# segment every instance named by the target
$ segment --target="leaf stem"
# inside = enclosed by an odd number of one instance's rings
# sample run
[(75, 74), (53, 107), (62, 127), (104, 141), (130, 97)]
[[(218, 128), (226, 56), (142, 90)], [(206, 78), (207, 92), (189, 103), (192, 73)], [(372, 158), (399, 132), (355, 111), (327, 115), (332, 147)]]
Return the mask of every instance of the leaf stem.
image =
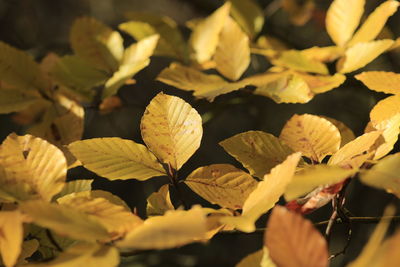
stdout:
[(168, 169), (167, 171), (168, 177), (172, 186), (174, 187), (177, 194), (177, 196), (179, 200), (185, 209), (187, 209), (189, 208), (185, 201), (184, 202), (183, 194), (179, 186), (178, 175), (177, 177), (177, 172), (174, 168), (173, 169), (169, 163), (168, 165)]

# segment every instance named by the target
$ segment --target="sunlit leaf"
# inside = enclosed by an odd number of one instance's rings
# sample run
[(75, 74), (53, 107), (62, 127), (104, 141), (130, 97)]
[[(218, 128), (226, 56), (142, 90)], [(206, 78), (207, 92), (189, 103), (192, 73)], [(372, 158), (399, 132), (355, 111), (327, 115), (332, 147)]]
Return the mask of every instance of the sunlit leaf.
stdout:
[(308, 58), (318, 61), (323, 62), (331, 62), (335, 60), (341, 56), (344, 52), (344, 48), (336, 46), (331, 46), (323, 47), (315, 46), (310, 48), (302, 50), (301, 49), (301, 53)]
[(315, 161), (321, 162), (326, 156), (334, 153), (340, 148), (341, 139), (339, 130), (330, 122), (324, 118), (309, 114), (299, 115), (295, 114), (285, 125), (282, 130), (279, 138), (291, 148), (295, 151), (302, 152), (303, 155), (310, 158)]
[(338, 120), (328, 117), (324, 116), (320, 116), (330, 121), (333, 125), (335, 125), (338, 130), (339, 130), (341, 137), (341, 147), (343, 147), (343, 146), (356, 138), (355, 135), (351, 129), (346, 125), (342, 122)]
[(364, 163), (357, 160), (358, 157), (366, 154), (369, 149), (373, 146), (376, 141), (382, 134), (378, 131), (371, 131), (373, 132), (366, 133), (349, 142), (338, 150), (335, 154), (334, 153), (327, 163), (331, 165), (336, 165), (340, 166), (344, 168), (358, 168), (360, 163)]
[(206, 98), (210, 101), (213, 101), (215, 97), (224, 94), (237, 90), (246, 86), (247, 82), (242, 82), (242, 81), (231, 83), (228, 82), (216, 75), (212, 75), (205, 74), (198, 70), (181, 65), (176, 63), (172, 63), (168, 68), (166, 68), (158, 75), (157, 80), (180, 89), (188, 91), (194, 91), (194, 96), (201, 98)]
[(259, 182), (255, 190), (248, 197), (243, 206), (243, 211), (241, 216), (232, 217), (228, 216), (221, 218), (221, 222), (234, 226), (235, 228), (244, 232), (253, 232), (255, 229), (255, 221), (263, 214), (270, 210), (284, 193), (287, 186), (290, 182), (295, 172), (296, 167), (298, 164), (301, 157), (301, 153), (295, 153), (287, 157), (287, 158), (284, 162), (274, 167), (269, 174), (266, 174), (263, 181)]
[(195, 242), (204, 239), (207, 231), (206, 224), (206, 218), (203, 211), (200, 207), (194, 207), (188, 211), (181, 210), (169, 211), (163, 216), (155, 216), (148, 219), (140, 226), (134, 229), (122, 240), (116, 243), (117, 247), (123, 250), (130, 250), (134, 249), (138, 250), (153, 249), (164, 249), (176, 247)]
[(330, 185), (335, 184), (349, 177), (355, 173), (358, 169), (345, 169), (337, 166), (333, 166), (322, 164), (312, 165), (305, 166), (302, 170), (295, 174), (292, 180), (287, 187), (284, 196), (287, 201), (290, 201), (299, 197), (303, 196), (316, 188), (320, 186), (326, 186)]
[(400, 173), (399, 169), (400, 163), (400, 153), (395, 153), (397, 154), (390, 155), (382, 159), (375, 165), (371, 168), (361, 173), (360, 178), (362, 182), (366, 184), (377, 188), (386, 190), (387, 192), (395, 194), (400, 199)]
[(39, 198), (48, 201), (56, 194), (61, 191), (65, 183), (67, 167), (65, 158), (63, 154), (58, 148), (44, 140), (30, 135), (18, 136), (15, 134), (10, 134), (2, 144), (0, 148), (0, 164), (5, 172), (2, 176), (0, 168), (0, 181), (2, 194), (7, 200), (16, 201)]
[(68, 146), (73, 155), (80, 160), (85, 167), (101, 176), (105, 177), (112, 180), (119, 179), (131, 179), (146, 180), (152, 177), (165, 175), (165, 171), (154, 155), (143, 145), (134, 142), (129, 140), (114, 137), (112, 138), (97, 138), (79, 141), (74, 142)]
[(110, 28), (94, 18), (87, 17), (83, 17), (75, 20), (70, 33), (70, 43), (75, 54), (89, 62), (96, 67), (111, 73), (117, 70), (119, 63), (122, 58), (124, 49), (123, 48), (123, 40), (119, 33)]
[(268, 247), (271, 259), (279, 266), (292, 267), (328, 267), (328, 250), (327, 243), (323, 236), (314, 227), (311, 221), (305, 219), (300, 215), (289, 211), (285, 208), (277, 205), (273, 210), (267, 225), (267, 230), (265, 233), (265, 245)]
[(399, 113), (400, 113), (400, 95), (393, 95), (379, 101), (373, 108), (370, 113), (370, 117), (371, 121), (373, 121), (378, 122), (387, 120), (391, 118), (395, 115)]
[(261, 30), (264, 24), (264, 16), (263, 12), (261, 8), (256, 1), (252, 0), (228, 0), (232, 4), (230, 12), (232, 16), (235, 20), (249, 36), (251, 38), (257, 35)]
[(119, 252), (115, 247), (111, 246), (98, 244), (88, 243), (78, 243), (68, 248), (65, 252), (63, 252), (55, 259), (46, 263), (26, 265), (24, 266), (31, 267), (74, 267), (78, 266), (93, 267), (118, 267), (120, 260)]
[(26, 53), (8, 45), (0, 41), (0, 76), (2, 81), (8, 84), (13, 87), (24, 90), (31, 89), (37, 89), (41, 90), (48, 89), (49, 84), (41, 72), (38, 64), (34, 61), (32, 57)]
[(126, 83), (131, 77), (144, 68), (148, 65), (150, 61), (150, 57), (153, 53), (158, 41), (159, 37), (158, 35), (153, 35), (146, 38), (139, 41), (139, 42), (132, 45), (126, 49), (122, 58), (121, 64), (118, 69), (113, 75), (110, 79), (108, 79), (104, 86), (102, 97), (104, 98), (109, 97), (117, 93), (118, 89)]
[(237, 209), (241, 209), (245, 201), (249, 195), (255, 188), (257, 184), (256, 180), (247, 173), (228, 164), (214, 164), (207, 166), (198, 168), (191, 173), (185, 180), (185, 184), (189, 186), (194, 192), (211, 203), (216, 204), (224, 208)]
[(365, 86), (372, 90), (379, 92), (383, 92), (387, 94), (400, 94), (400, 74), (395, 73), (391, 72), (377, 71), (370, 71), (368, 72), (364, 72), (355, 76), (355, 78), (363, 82)]
[[(387, 230), (390, 224), (390, 220), (386, 219), (382, 219), (376, 227), (374, 231), (358, 257), (353, 261), (345, 267), (359, 267), (374, 266), (374, 263), (376, 263), (376, 260), (380, 258), (378, 252), (380, 252), (380, 249)], [(389, 206), (385, 209), (384, 216), (391, 216), (395, 214), (395, 209), (393, 206)]]
[(92, 188), (92, 182), (95, 180), (91, 179), (84, 180), (82, 179), (78, 179), (80, 180), (75, 180), (67, 182), (64, 187), (55, 197), (56, 198), (58, 198), (72, 193), (76, 193), (84, 191), (90, 191)]
[(356, 70), (361, 68), (365, 66), (376, 58), (383, 53), (393, 45), (393, 41), (385, 39), (386, 40), (382, 40), (366, 42), (358, 43), (346, 50), (345, 55), (338, 63), (338, 72), (343, 73), (348, 73)]
[(221, 7), (215, 11), (209, 16), (197, 24), (193, 30), (189, 40), (189, 43), (194, 52), (193, 56), (192, 54), (193, 59), (199, 63), (203, 63), (209, 60), (213, 55), (217, 47), (219, 39), (220, 32), (221, 32), (226, 20), (229, 16), (231, 4), (228, 2)]
[(262, 178), (275, 166), (283, 162), (289, 154), (294, 153), (289, 147), (281, 143), (278, 138), (270, 134), (260, 131), (249, 131), (247, 132), (241, 133), (227, 139), (219, 143), (228, 153), (242, 163), (245, 168), (249, 170), (250, 174)]
[(164, 185), (158, 190), (160, 191), (152, 193), (147, 199), (147, 201), (146, 212), (147, 216), (152, 216), (163, 215), (166, 211), (175, 209), (171, 201), (169, 190), (169, 186), (168, 185)]
[(398, 230), (397, 230), (394, 235), (384, 241), (379, 251), (376, 256), (378, 258), (377, 265), (377, 266), (381, 267), (390, 266), (396, 266), (400, 265), (400, 256), (398, 252), (397, 254), (397, 247), (400, 241), (400, 231)]
[(399, 2), (394, 0), (390, 0), (383, 3), (372, 12), (367, 19), (362, 25), (359, 30), (355, 33), (353, 37), (349, 42), (350, 46), (360, 42), (366, 42), (374, 40), (378, 35), (381, 31), (385, 24), (388, 18), (394, 14), (399, 6)]
[(308, 72), (322, 74), (329, 74), (327, 67), (321, 62), (308, 57), (303, 54), (302, 51), (294, 50), (289, 50), (287, 51), (283, 51), (280, 56), (276, 59), (271, 62), (275, 65), (280, 66), (303, 72)]
[(193, 108), (181, 98), (161, 93), (157, 94), (147, 106), (140, 125), (142, 137), (148, 147), (157, 157), (162, 163), (170, 164), (172, 168), (178, 170), (193, 154), (199, 148), (203, 132), (201, 118), (197, 111)]
[(364, 11), (365, 0), (334, 0), (328, 10), (326, 16), (326, 28), (329, 35), (336, 45), (344, 46), (351, 38), (355, 30), (359, 24), (362, 15)]
[(0, 240), (0, 252), (3, 262), (6, 267), (11, 267), (15, 265), (21, 252), (21, 248), (23, 241), (23, 224), (24, 218), (22, 214), (18, 211), (0, 211), (0, 233), (1, 231)]
[(389, 119), (382, 121), (376, 122), (378, 121), (372, 121), (373, 128), (370, 130), (377, 130), (381, 131), (383, 138), (380, 139), (374, 144), (373, 149), (376, 149), (373, 159), (377, 159), (381, 158), (389, 153), (393, 148), (398, 139), (400, 132), (400, 114), (398, 113)]
[(250, 54), (249, 39), (247, 35), (242, 31), (237, 23), (229, 17), (225, 19), (225, 22), (220, 34), (219, 41), (213, 58), (216, 64), (216, 68), (221, 74), (230, 79), (235, 81), (239, 79), (244, 72), (248, 67), (250, 63)]
[(300, 74), (299, 74), (301, 78), (305, 81), (308, 86), (313, 94), (317, 94), (324, 93), (338, 87), (346, 80), (346, 76), (342, 74), (338, 73), (334, 74), (336, 75), (331, 76)]
[(37, 92), (31, 91), (27, 91), (12, 89), (0, 89), (0, 114), (10, 113), (13, 112), (20, 111), (27, 108), (36, 103), (40, 100), (39, 96), (35, 94)]

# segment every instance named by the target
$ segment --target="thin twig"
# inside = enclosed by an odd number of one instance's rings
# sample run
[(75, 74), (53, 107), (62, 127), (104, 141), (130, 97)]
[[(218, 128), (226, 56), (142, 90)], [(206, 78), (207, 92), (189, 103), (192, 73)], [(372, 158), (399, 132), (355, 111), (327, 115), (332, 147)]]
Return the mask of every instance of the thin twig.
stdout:
[(176, 170), (172, 168), (170, 164), (168, 164), (168, 169), (167, 173), (171, 184), (175, 189), (178, 198), (181, 203), (185, 209), (188, 209), (188, 205), (186, 203), (184, 199), (183, 194), (179, 186), (179, 183)]

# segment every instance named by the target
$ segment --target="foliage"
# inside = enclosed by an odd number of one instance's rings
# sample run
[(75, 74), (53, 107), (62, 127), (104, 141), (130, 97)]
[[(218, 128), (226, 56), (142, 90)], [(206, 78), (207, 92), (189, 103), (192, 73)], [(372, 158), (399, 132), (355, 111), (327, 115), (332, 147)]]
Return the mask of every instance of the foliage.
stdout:
[[(397, 10), (400, 2), (388, 0), (375, 9), (360, 26), (365, 0), (334, 0), (326, 14), (326, 30), (335, 45), (297, 50), (280, 45), (269, 36), (260, 35), (264, 22), (263, 12), (254, 0), (236, 1), (228, 1), (207, 17), (188, 21), (186, 26), (192, 31), (188, 37), (170, 17), (131, 13), (134, 19), (120, 24), (118, 28), (137, 41), (127, 46), (121, 34), (93, 18), (84, 17), (75, 20), (70, 33), (70, 42), (73, 54), (60, 56), (50, 52), (39, 64), (27, 53), (0, 42), (0, 114), (14, 113), (15, 120), (29, 125), (25, 135), (10, 134), (0, 146), (0, 252), (4, 266), (118, 266), (121, 256), (138, 254), (144, 251), (174, 248), (196, 242), (208, 242), (214, 235), (239, 231), (247, 233), (258, 231), (256, 221), (270, 210), (263, 249), (247, 256), (236, 266), (329, 266), (329, 225), (341, 220), (351, 220), (344, 207), (344, 194), (348, 183), (356, 179), (369, 186), (384, 190), (396, 197), (400, 197), (400, 153), (389, 154), (397, 142), (400, 131), (400, 74), (382, 71), (365, 71), (353, 76), (371, 90), (391, 95), (377, 103), (370, 112), (370, 120), (363, 133), (357, 137), (344, 123), (332, 118), (310, 114), (295, 114), (286, 122), (278, 136), (261, 131), (247, 131), (220, 141), (219, 145), (242, 165), (244, 169), (220, 162), (194, 169), (187, 177), (181, 177), (179, 171), (200, 147), (203, 135), (203, 119), (197, 110), (180, 97), (160, 92), (148, 104), (141, 119), (140, 130), (144, 144), (117, 137), (83, 139), (85, 106), (89, 103), (105, 113), (110, 112), (122, 104), (117, 91), (123, 86), (135, 83), (134, 76), (148, 65), (152, 55), (173, 58), (173, 62), (159, 73), (156, 80), (212, 102), (217, 97), (237, 90), (271, 99), (277, 103), (307, 103), (317, 95), (337, 88), (356, 72), (384, 53), (396, 49), (399, 42), (391, 39), (377, 39), (386, 22)], [(141, 181), (163, 176), (170, 181), (147, 198), (147, 216), (142, 218), (118, 196), (106, 191), (92, 189), (90, 180), (67, 180), (67, 173), (77, 166), (81, 166), (109, 180), (135, 179)], [(389, 223), (387, 219), (382, 219), (359, 257), (347, 266), (398, 266), (400, 258), (393, 250), (398, 248), (399, 232), (384, 239)], [(303, 215), (318, 209), (331, 201), (335, 205), (326, 233), (328, 241)], [(283, 6), (296, 26), (304, 24), (314, 6), (314, 1), (308, 1), (302, 6), (294, 1), (285, 0)], [(181, 191), (182, 183), (213, 206), (188, 205)], [(249, 74), (248, 70), (255, 55), (261, 56), (272, 65), (266, 72)], [(392, 218), (395, 210), (390, 206), (383, 214)], [(285, 208), (276, 204), (282, 196), (287, 203)]]

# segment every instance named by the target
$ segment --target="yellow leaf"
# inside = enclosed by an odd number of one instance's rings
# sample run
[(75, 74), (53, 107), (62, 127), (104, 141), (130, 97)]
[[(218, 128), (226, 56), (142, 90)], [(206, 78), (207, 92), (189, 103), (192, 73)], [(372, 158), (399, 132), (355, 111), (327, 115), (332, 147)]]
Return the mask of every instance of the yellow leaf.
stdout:
[(207, 166), (198, 168), (189, 175), (185, 180), (185, 184), (191, 188), (194, 192), (211, 203), (216, 204), (224, 208), (228, 208), (233, 210), (238, 209), (242, 209), (243, 204), (249, 195), (255, 188), (257, 184), (256, 180), (247, 173), (228, 164), (214, 164)]
[(101, 176), (105, 177), (111, 180), (122, 179), (129, 179), (146, 180), (152, 177), (165, 175), (165, 171), (154, 155), (143, 145), (134, 142), (130, 140), (126, 140), (119, 138), (95, 138), (93, 139), (77, 141), (69, 145), (68, 147), (72, 153), (85, 167)]
[(362, 72), (354, 77), (362, 82), (363, 82), (365, 86), (372, 90), (379, 92), (383, 92), (387, 94), (400, 94), (400, 74), (395, 73), (391, 72), (377, 71), (370, 71), (368, 72)]
[(341, 147), (343, 147), (343, 146), (356, 138), (352, 130), (346, 125), (342, 122), (338, 120), (329, 117), (323, 116), (320, 117), (327, 119), (329, 121), (338, 128), (339, 131), (341, 136)]
[[(338, 150), (329, 160), (328, 163), (330, 165), (337, 165), (344, 168), (356, 168), (360, 167), (363, 162), (360, 162), (356, 159), (360, 156), (364, 155), (373, 146), (377, 139), (381, 136), (381, 132), (377, 131), (366, 133), (349, 142)], [(360, 164), (360, 166), (356, 165)]]
[(392, 266), (399, 266), (400, 264), (400, 257), (398, 251), (397, 252), (398, 245), (400, 241), (400, 231), (397, 229), (396, 233), (389, 238), (384, 241), (379, 251), (376, 256), (379, 258), (377, 266), (381, 267)]
[(378, 123), (378, 122), (387, 120), (391, 118), (397, 114), (400, 113), (400, 95), (393, 95), (379, 101), (373, 108), (370, 113), (370, 117), (371, 121), (374, 121)]
[(180, 89), (188, 91), (194, 91), (194, 96), (201, 98), (207, 98), (210, 102), (217, 96), (231, 92), (237, 90), (246, 86), (247, 82), (243, 82), (241, 81), (233, 83), (229, 83), (220, 77), (216, 75), (210, 75), (202, 73), (202, 72), (192, 68), (186, 67), (177, 63), (172, 63), (169, 67), (165, 69), (158, 75), (157, 80)]
[(385, 24), (388, 18), (394, 14), (399, 6), (399, 2), (394, 0), (390, 0), (383, 3), (372, 12), (367, 19), (349, 42), (348, 45), (351, 46), (357, 43), (364, 42), (368, 42), (374, 40), (378, 35), (381, 31)]
[(254, 92), (254, 94), (261, 95), (268, 97), (272, 99), (277, 103), (307, 103), (312, 99), (314, 95), (311, 91), (308, 85), (302, 77), (296, 74), (289, 74), (282, 76), (275, 80), (262, 86), (258, 86)]
[(47, 81), (41, 72), (38, 64), (34, 61), (32, 57), (26, 53), (8, 45), (0, 41), (0, 76), (2, 81), (8, 84), (12, 87), (15, 87), (22, 90), (33, 89), (41, 90), (48, 89), (49, 85)]
[(24, 259), (31, 257), (38, 249), (39, 248), (39, 244), (38, 240), (34, 239), (32, 239), (30, 240), (24, 241), (21, 248), (21, 252), (17, 262), (17, 265), (23, 264), (27, 264), (28, 262), (28, 261)]
[(125, 238), (115, 243), (122, 250), (130, 250), (135, 249), (139, 250), (154, 249), (164, 249), (177, 247), (204, 239), (207, 231), (206, 224), (206, 218), (202, 208), (196, 206), (188, 211), (180, 210), (168, 211), (164, 216), (155, 216), (148, 219), (140, 226), (132, 230)]
[(251, 38), (257, 35), (261, 30), (264, 24), (264, 16), (263, 12), (261, 8), (256, 1), (252, 0), (228, 0), (232, 4), (230, 12), (232, 16), (235, 20), (247, 34)]
[(315, 46), (310, 48), (302, 50), (301, 49), (301, 53), (308, 58), (314, 60), (322, 62), (331, 62), (335, 60), (340, 57), (343, 53), (344, 52), (342, 47), (334, 46), (332, 46), (322, 47)]
[(70, 43), (76, 55), (87, 61), (92, 65), (97, 68), (107, 71), (108, 73), (112, 73), (118, 69), (119, 63), (123, 55), (123, 40), (119, 33), (93, 18), (85, 17), (76, 19), (72, 27), (70, 35)]
[(275, 166), (283, 162), (289, 154), (294, 153), (289, 147), (281, 143), (278, 138), (268, 133), (260, 131), (249, 131), (247, 132), (241, 133), (224, 140), (219, 143), (228, 153), (242, 163), (245, 168), (249, 170), (250, 174), (262, 178)]
[(21, 248), (23, 241), (23, 226), (24, 216), (18, 211), (0, 211), (0, 233), (1, 231), (0, 240), (0, 253), (2, 257), (3, 262), (6, 267), (11, 267), (15, 265), (21, 252)]
[(338, 73), (332, 76), (313, 75), (303, 74), (299, 73), (298, 75), (304, 80), (310, 89), (313, 94), (317, 94), (324, 93), (338, 87), (346, 80), (346, 76), (342, 74)]
[(305, 195), (320, 186), (327, 186), (338, 183), (349, 177), (359, 170), (357, 169), (345, 169), (337, 166), (333, 166), (323, 164), (311, 165), (306, 166), (299, 172), (295, 174), (292, 180), (287, 187), (284, 196), (287, 202)]
[(147, 199), (146, 213), (148, 217), (153, 216), (159, 215), (163, 215), (166, 211), (175, 209), (171, 201), (170, 195), (169, 188), (168, 184), (166, 184), (161, 187), (158, 192), (155, 192), (150, 195)]
[(67, 182), (64, 187), (54, 198), (56, 199), (72, 193), (76, 193), (84, 191), (89, 191), (93, 188), (92, 187), (91, 185), (94, 180), (92, 179), (85, 180), (79, 179), (81, 180), (75, 180)]
[(31, 91), (12, 89), (0, 89), (0, 114), (5, 114), (19, 111), (23, 110), (40, 101), (41, 100), (39, 96), (35, 94), (37, 92)]
[(79, 266), (92, 267), (118, 267), (120, 260), (118, 251), (115, 247), (107, 245), (84, 243), (76, 243), (65, 251), (60, 254), (57, 258), (51, 261), (45, 263), (37, 264), (29, 264), (24, 266), (29, 267), (75, 267)]
[(158, 35), (153, 35), (144, 39), (143, 39), (127, 48), (124, 53), (121, 63), (118, 70), (114, 73), (112, 77), (105, 83), (102, 95), (103, 99), (111, 96), (117, 93), (118, 89), (126, 83), (133, 76), (138, 72), (147, 66), (150, 62), (150, 57), (153, 53), (158, 41), (159, 37)]
[(256, 188), (249, 196), (246, 200), (243, 206), (243, 211), (241, 216), (234, 217), (228, 216), (221, 218), (221, 222), (233, 226), (237, 229), (244, 232), (253, 232), (255, 229), (255, 221), (263, 214), (270, 210), (284, 193), (287, 186), (291, 181), (301, 157), (301, 153), (295, 153), (287, 157), (287, 158), (284, 162), (274, 167), (269, 174), (266, 174), (263, 181), (259, 182)]
[(386, 39), (382, 40), (374, 41), (358, 43), (346, 50), (345, 55), (338, 63), (337, 68), (338, 72), (343, 73), (348, 73), (356, 70), (361, 68), (365, 66), (376, 58), (383, 53), (393, 45), (393, 41), (391, 40)]
[(328, 267), (328, 247), (325, 239), (309, 220), (305, 219), (299, 214), (292, 212), (281, 206), (276, 206), (272, 212), (267, 225), (267, 229), (265, 233), (265, 245), (268, 247), (271, 259), (279, 266), (292, 267)]
[(362, 182), (370, 186), (386, 190), (387, 192), (395, 194), (400, 199), (400, 174), (399, 170), (400, 162), (400, 153), (396, 153), (388, 156), (378, 161), (378, 163), (371, 168), (361, 173), (360, 178)]
[(239, 79), (244, 72), (248, 67), (250, 63), (250, 54), (249, 39), (247, 35), (242, 31), (237, 23), (229, 17), (225, 19), (225, 23), (221, 31), (218, 44), (213, 58), (216, 64), (216, 70), (226, 77), (234, 81)]
[(76, 210), (88, 215), (93, 218), (93, 217), (105, 227), (113, 239), (119, 238), (142, 223), (142, 221), (138, 216), (134, 215), (122, 200), (118, 197), (108, 192), (99, 190), (93, 191), (86, 191), (70, 194), (57, 199), (57, 202), (61, 205), (72, 208), (75, 208)]
[(271, 61), (273, 65), (284, 67), (295, 70), (304, 72), (308, 72), (322, 74), (327, 74), (329, 73), (327, 68), (324, 64), (319, 61), (315, 60), (304, 55), (302, 51), (294, 50), (289, 50), (287, 51), (283, 51), (278, 58)]
[(217, 47), (219, 40), (219, 36), (225, 23), (225, 20), (229, 17), (229, 13), (231, 5), (228, 1), (221, 7), (215, 11), (209, 16), (197, 24), (194, 28), (189, 40), (189, 44), (195, 53), (191, 56), (195, 61), (199, 63), (203, 63), (211, 59)]
[(18, 201), (30, 199), (40, 198), (46, 201), (50, 201), (54, 195), (61, 191), (65, 183), (67, 168), (65, 157), (61, 151), (56, 147), (44, 140), (30, 135), (18, 136), (14, 134), (10, 134), (2, 144), (0, 148), (0, 164), (4, 170), (4, 175), (0, 175), (0, 181), (1, 189), (6, 195), (6, 199), (13, 201)]
[(340, 46), (344, 46), (351, 38), (355, 30), (359, 24), (362, 15), (364, 11), (365, 0), (334, 0), (330, 6), (327, 12), (326, 19), (326, 28), (329, 35), (336, 45)]
[(142, 137), (148, 147), (157, 157), (162, 163), (170, 164), (172, 168), (179, 170), (184, 163), (190, 158), (199, 147), (201, 140), (203, 131), (201, 118), (197, 111), (193, 108), (181, 98), (161, 93), (157, 94), (147, 106), (140, 125)]
[(377, 159), (381, 158), (389, 153), (393, 148), (398, 139), (400, 131), (400, 114), (398, 113), (389, 119), (383, 121), (375, 122), (377, 121), (372, 121), (373, 130), (377, 130), (381, 131), (383, 139), (378, 140), (372, 148), (376, 149), (373, 159)]
[(292, 150), (302, 152), (303, 155), (315, 161), (321, 162), (327, 155), (332, 155), (340, 148), (341, 138), (339, 130), (330, 122), (324, 118), (309, 114), (299, 115), (295, 114), (285, 125), (282, 130), (279, 139), (288, 145)]
[[(386, 219), (381, 219), (381, 220), (370, 237), (368, 243), (364, 247), (362, 251), (358, 257), (353, 261), (345, 267), (361, 267), (374, 266), (374, 263), (380, 258), (378, 253), (382, 245), (382, 241), (390, 224), (390, 220)], [(393, 206), (389, 206), (385, 209), (384, 216), (391, 216), (395, 214), (395, 209)]]
[(91, 242), (95, 242), (99, 240), (107, 240), (109, 237), (107, 230), (96, 218), (79, 210), (75, 207), (60, 205), (53, 203), (48, 203), (36, 200), (20, 203), (20, 209), (30, 217), (34, 223), (43, 227), (48, 228), (63, 236), (69, 237), (73, 239)]

